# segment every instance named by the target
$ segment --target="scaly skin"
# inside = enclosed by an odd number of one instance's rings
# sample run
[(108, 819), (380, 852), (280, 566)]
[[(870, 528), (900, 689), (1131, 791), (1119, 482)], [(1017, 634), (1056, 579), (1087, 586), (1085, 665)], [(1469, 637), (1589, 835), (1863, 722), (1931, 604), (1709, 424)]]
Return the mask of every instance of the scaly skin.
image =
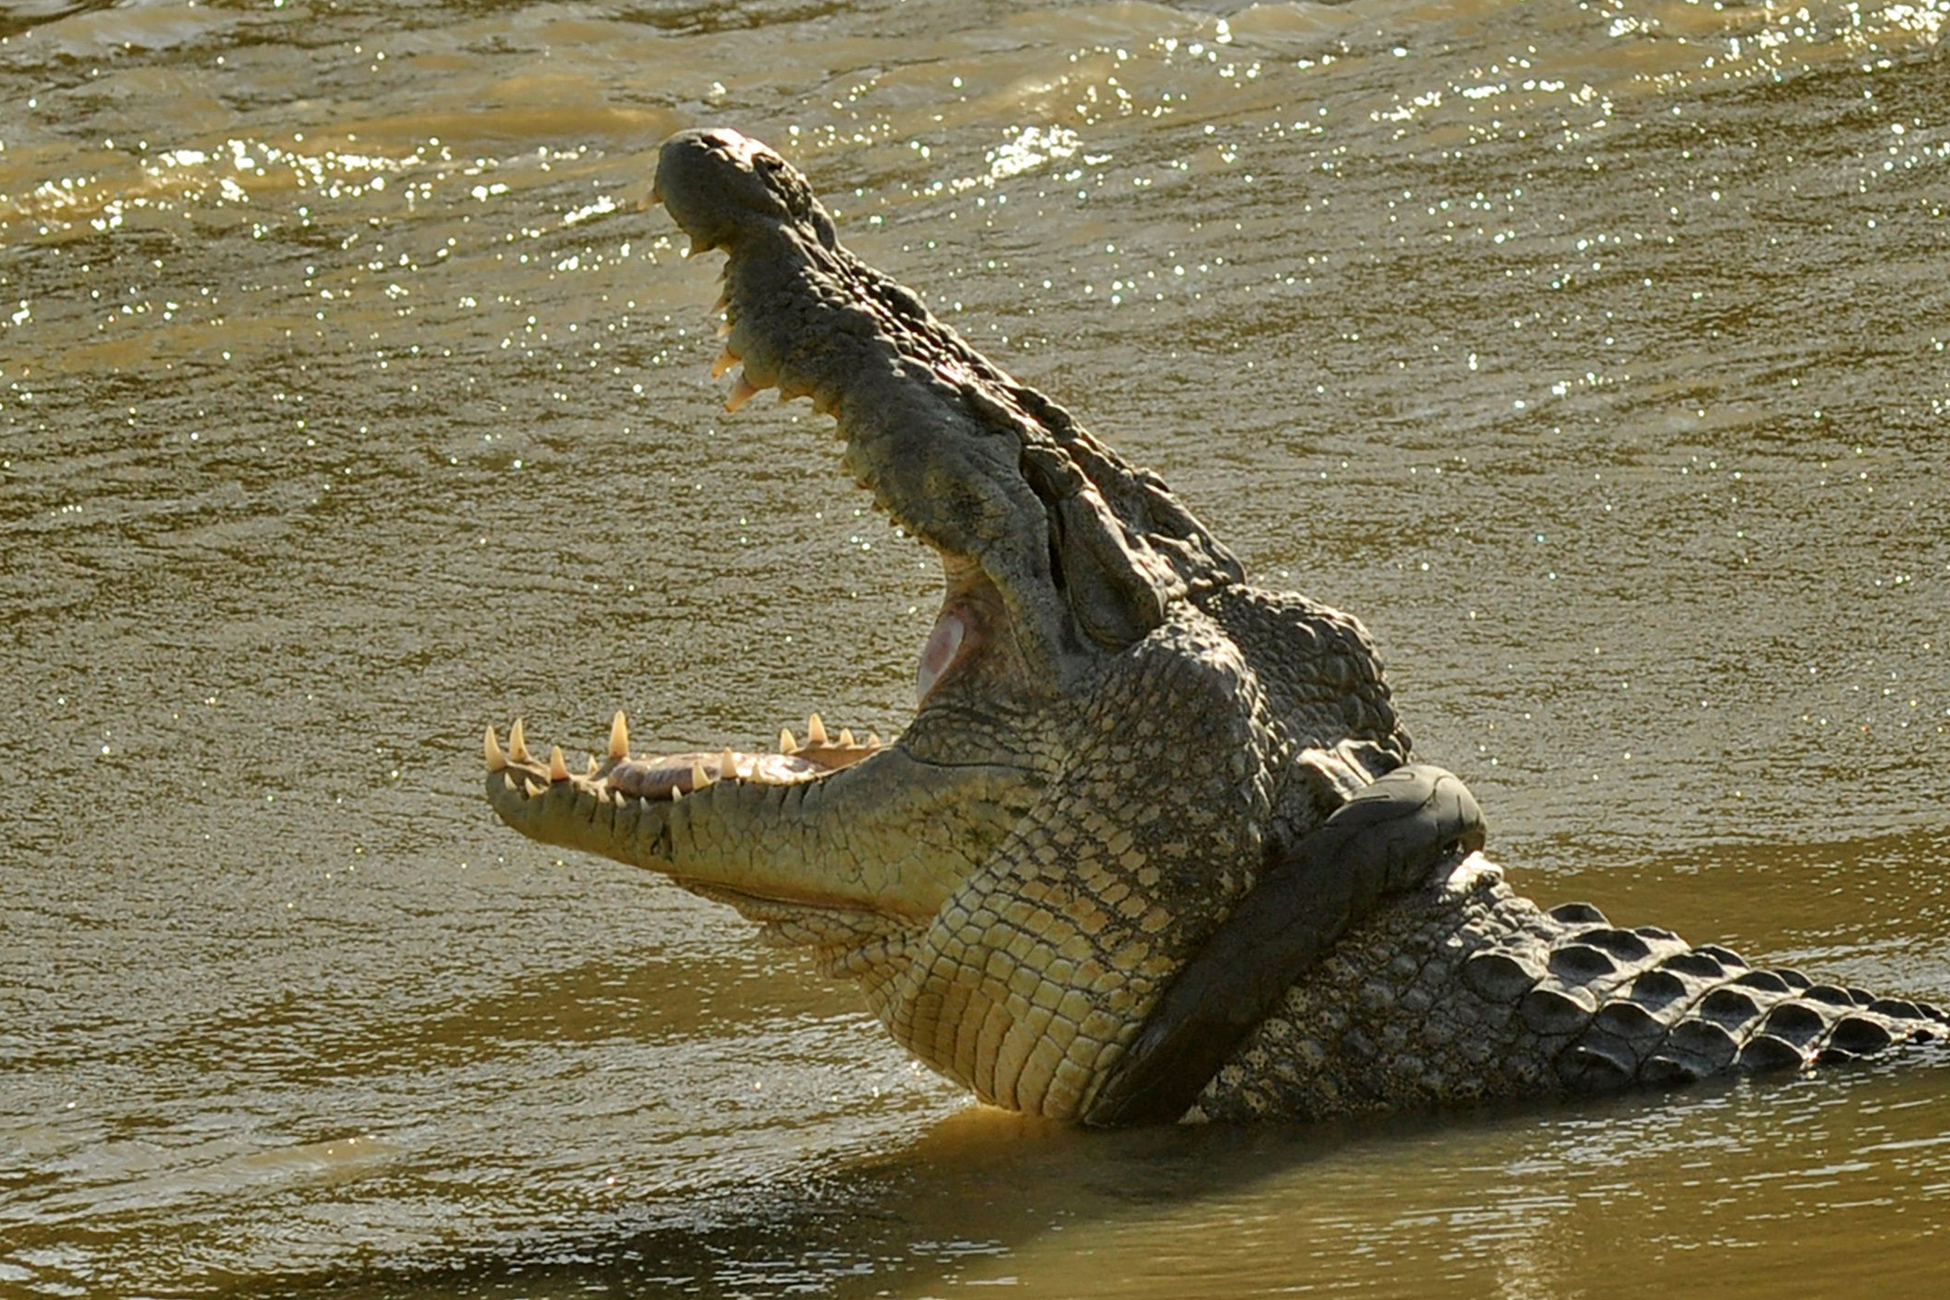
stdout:
[(1151, 473), (1128, 465), (1055, 404), (984, 359), (902, 288), (847, 253), (804, 179), (764, 146), (728, 131), (682, 132), (663, 147), (655, 192), (700, 250), (727, 252), (725, 368), (744, 363), (728, 407), (771, 385), (837, 419), (845, 466), (895, 522), (941, 555), (947, 594), (921, 660), (917, 716), (891, 744), (787, 734), (780, 754), (632, 756), (619, 714), (606, 760), (584, 776), (489, 733), (487, 795), (500, 817), (530, 837), (652, 868), (757, 920), (775, 940), (812, 947), (826, 973), (854, 979), (894, 1038), (989, 1103), (1081, 1122), (1295, 1115), (1675, 1082), (1721, 1071), (1792, 1068), (1942, 1034), (1935, 1009), (1757, 973), (1656, 930), (1618, 931), (1573, 908), (1544, 914), (1512, 892), (1453, 820), (1425, 825), (1392, 847), (1330, 815), (1362, 805), (1393, 817), (1387, 798), (1349, 801), (1406, 762), (1409, 749), (1371, 642), (1357, 620), (1299, 596), (1252, 587), (1234, 558)]
[(1497, 873), (1463, 869), (1436, 888), (1418, 892), (1344, 941), (1289, 993), (1200, 1097), (1194, 1116), (1232, 1119), (1270, 1114), (1318, 1116), (1467, 1100), (1606, 1092), (1634, 1085), (1670, 1086), (1728, 1072), (1769, 1073), (1876, 1055), (1897, 1044), (1943, 1038), (1947, 1019), (1938, 1007), (1813, 981), (1796, 971), (1758, 969), (1714, 944), (1693, 948), (1660, 927), (1614, 928), (1589, 904), (1567, 904), (1546, 912), (1509, 890)]

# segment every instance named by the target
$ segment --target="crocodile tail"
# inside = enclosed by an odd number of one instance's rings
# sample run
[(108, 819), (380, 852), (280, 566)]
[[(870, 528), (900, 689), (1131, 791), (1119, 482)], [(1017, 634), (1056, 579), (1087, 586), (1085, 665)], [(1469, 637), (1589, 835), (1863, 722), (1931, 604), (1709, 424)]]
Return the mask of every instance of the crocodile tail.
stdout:
[(1605, 1092), (1637, 1084), (1671, 1086), (1725, 1073), (1771, 1073), (1875, 1055), (1901, 1043), (1950, 1037), (1950, 1016), (1934, 1006), (1813, 980), (1794, 970), (1756, 968), (1720, 945), (1688, 946), (1669, 930), (1648, 926), (1621, 930), (1588, 904), (1572, 903), (1542, 914), (1541, 924), (1474, 953), (1462, 964), (1461, 977), (1480, 997), (1506, 1005), (1533, 1034), (1568, 1092)]

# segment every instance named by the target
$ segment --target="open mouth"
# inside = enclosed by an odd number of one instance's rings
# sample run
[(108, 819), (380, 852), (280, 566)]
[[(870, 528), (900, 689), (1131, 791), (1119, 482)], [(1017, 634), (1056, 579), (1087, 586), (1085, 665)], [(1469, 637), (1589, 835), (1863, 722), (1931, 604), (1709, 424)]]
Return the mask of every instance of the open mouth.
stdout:
[[(904, 505), (907, 494), (887, 483), (868, 457), (855, 465), (852, 453), (861, 422), (846, 419), (848, 365), (802, 365), (806, 348), (754, 319), (762, 313), (746, 310), (748, 298), (765, 302), (763, 293), (739, 292), (740, 250), (731, 236), (716, 237), (693, 228), (688, 256), (718, 248), (730, 253), (722, 275), (726, 287), (716, 304), (723, 349), (709, 371), (715, 381), (737, 370), (724, 402), (726, 412), (737, 413), (754, 395), (776, 387), (784, 401), (809, 396), (816, 410), (837, 419), (855, 481), (896, 528), (934, 549), (943, 564), (946, 591), (940, 611), (920, 650), (914, 673), (918, 710), (990, 640), (988, 630), (1006, 619), (1003, 600), (977, 560), (958, 553)], [(505, 749), (494, 727), (487, 730), (484, 749), (489, 773), (503, 773), (509, 791), (533, 798), (564, 784), (618, 808), (630, 800), (675, 802), (723, 783), (785, 787), (816, 781), (864, 761), (889, 748), (876, 732), (858, 738), (851, 729), (830, 730), (816, 712), (807, 719), (803, 736), (788, 725), (780, 730), (776, 752), (754, 752), (727, 747), (717, 751), (631, 755), (628, 722), (620, 710), (612, 721), (605, 756), (590, 756), (583, 770), (573, 770), (557, 746), (544, 759), (531, 752), (520, 720), (510, 729)], [(875, 310), (870, 294), (846, 305)], [(891, 311), (903, 315), (908, 307), (896, 300)], [(753, 143), (732, 136), (735, 150)]]
[[(488, 727), (483, 746), (489, 773), (506, 773), (509, 785), (538, 796), (546, 785), (569, 783), (597, 794), (603, 801), (620, 803), (626, 799), (677, 801), (725, 781), (781, 787), (816, 780), (866, 760), (888, 747), (876, 731), (859, 738), (850, 728), (829, 729), (816, 711), (807, 718), (803, 735), (788, 726), (780, 729), (776, 752), (756, 752), (733, 749), (632, 756), (627, 717), (620, 709), (612, 719), (605, 757), (589, 756), (583, 771), (573, 771), (559, 746), (540, 759), (529, 749), (522, 720), (513, 723), (504, 749), (495, 727)], [(916, 670), (916, 704), (923, 707), (939, 686), (976, 653), (987, 620), (982, 606), (994, 604), (969, 588), (987, 584), (966, 572), (969, 567), (944, 556), (950, 590), (921, 650)]]
[[(887, 746), (876, 732), (860, 738), (848, 727), (832, 732), (817, 712), (808, 717), (802, 737), (789, 726), (781, 728), (776, 752), (761, 753), (734, 749), (632, 756), (627, 719), (619, 710), (612, 720), (605, 758), (589, 757), (584, 771), (572, 771), (558, 746), (541, 760), (529, 750), (522, 721), (512, 725), (505, 750), (494, 727), (487, 728), (484, 749), (489, 773), (508, 773), (508, 783), (534, 797), (548, 785), (571, 783), (619, 805), (625, 799), (676, 801), (723, 782), (783, 786), (817, 780), (869, 758)], [(914, 677), (917, 710), (964, 664), (975, 657), (999, 611), (1000, 599), (978, 564), (935, 548), (942, 562), (948, 592), (919, 654)], [(724, 405), (734, 412), (757, 390), (746, 371), (735, 383)], [(740, 358), (728, 346), (711, 373), (718, 379)], [(893, 508), (876, 496), (877, 503), (891, 514)]]

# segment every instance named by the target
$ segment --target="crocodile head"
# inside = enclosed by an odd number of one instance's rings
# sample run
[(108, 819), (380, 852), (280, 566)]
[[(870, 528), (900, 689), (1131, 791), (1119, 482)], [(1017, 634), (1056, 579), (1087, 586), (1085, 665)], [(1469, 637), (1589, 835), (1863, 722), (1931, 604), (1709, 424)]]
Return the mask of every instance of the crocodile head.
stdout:
[(1353, 620), (1304, 600), (1249, 588), (1236, 561), (1150, 472), (1130, 466), (1056, 405), (980, 355), (905, 289), (848, 253), (803, 176), (765, 146), (724, 129), (680, 133), (663, 146), (653, 194), (692, 238), (692, 252), (723, 251), (725, 347), (716, 375), (742, 363), (727, 408), (771, 386), (835, 418), (845, 467), (878, 509), (940, 556), (946, 590), (919, 658), (917, 714), (892, 742), (787, 733), (780, 752), (633, 756), (620, 714), (604, 760), (573, 774), (557, 752), (538, 758), (518, 728), (506, 749), (488, 732), (488, 799), (507, 824), (536, 839), (649, 867), (760, 922), (776, 940), (813, 946), (827, 972), (855, 978), (892, 1034), (925, 1061), (997, 1104), (1064, 1117), (1080, 1113), (1170, 977), (1252, 881), (1270, 847), (1309, 829), (1348, 792), (1407, 752), (1367, 637)]

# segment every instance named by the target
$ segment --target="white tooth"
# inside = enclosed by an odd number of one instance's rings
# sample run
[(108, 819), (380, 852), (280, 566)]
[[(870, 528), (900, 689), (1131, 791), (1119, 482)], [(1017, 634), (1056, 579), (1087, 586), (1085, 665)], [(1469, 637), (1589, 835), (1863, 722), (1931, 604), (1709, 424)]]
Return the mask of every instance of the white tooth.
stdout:
[(714, 779), (704, 768), (701, 761), (694, 760), (691, 771), (691, 787), (694, 792), (700, 790), (713, 783)]
[(796, 752), (799, 746), (790, 728), (782, 728), (779, 739), (779, 752), (784, 755), (790, 755)]
[(500, 747), (494, 727), (488, 726), (485, 737), (485, 757), (489, 773), (502, 772), (507, 766), (507, 760)]
[(739, 358), (726, 347), (710, 368), (711, 378), (718, 379), (738, 363)]
[(717, 337), (722, 338), (726, 337), (731, 333), (733, 326), (727, 318), (726, 320), (721, 320), (717, 327), (716, 332)]
[(857, 743), (850, 729), (843, 728), (840, 734), (839, 743), (844, 748), (853, 748), (857, 747)]
[(508, 747), (509, 758), (517, 763), (526, 763), (533, 760), (526, 746), (523, 720), (518, 718), (511, 728)]
[(728, 746), (720, 756), (718, 779), (736, 779), (739, 775), (736, 759), (733, 751)]
[(594, 779), (599, 769), (599, 764), (595, 755), (591, 754), (587, 756), (586, 772), (586, 776)]
[(626, 719), (623, 711), (618, 710), (614, 716), (609, 737), (608, 754), (611, 759), (622, 761), (628, 757), (629, 740)]
[(742, 373), (725, 401), (725, 408), (728, 413), (735, 413), (752, 397), (759, 392)]
[(669, 792), (670, 801), (674, 803), (682, 799), (683, 793), (679, 787), (673, 785)]
[(818, 713), (814, 713), (809, 716), (808, 723), (808, 745), (824, 747), (828, 745), (829, 739), (822, 721)]
[(883, 743), (877, 732), (870, 732), (867, 741), (867, 746), (873, 749), (877, 749), (881, 747)]
[(548, 763), (548, 771), (550, 782), (556, 782), (565, 781), (570, 777), (562, 751), (558, 745), (551, 748)]
[(546, 787), (529, 777), (523, 777), (524, 794), (529, 798), (538, 798), (545, 792)]

